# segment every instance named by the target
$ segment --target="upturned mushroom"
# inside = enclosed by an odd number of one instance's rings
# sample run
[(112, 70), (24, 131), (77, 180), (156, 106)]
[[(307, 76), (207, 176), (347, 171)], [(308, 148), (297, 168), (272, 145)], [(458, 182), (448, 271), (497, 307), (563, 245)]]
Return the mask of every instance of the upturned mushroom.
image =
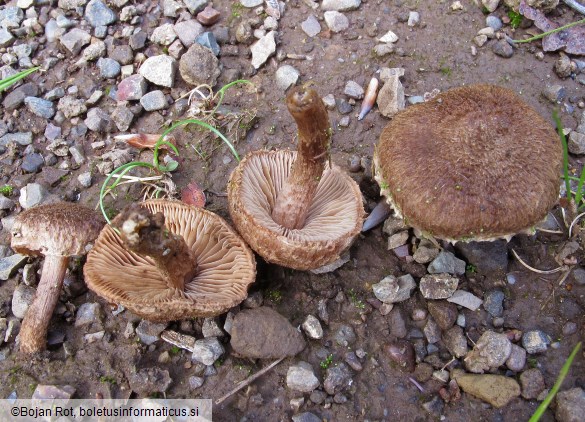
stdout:
[(63, 202), (38, 206), (24, 211), (16, 217), (13, 225), (11, 246), (17, 253), (36, 256), (44, 256), (41, 278), (39, 282), (35, 296), (25, 315), (20, 331), (20, 351), (29, 354), (36, 353), (44, 350), (46, 346), (47, 331), (53, 311), (57, 303), (70, 257), (85, 255), (89, 244), (97, 237), (104, 223), (95, 212), (88, 208), (77, 204)]
[(195, 317), (219, 315), (247, 298), (247, 289), (255, 279), (255, 260), (253, 254), (240, 237), (222, 218), (208, 211), (176, 201), (162, 200), (149, 200), (133, 206), (119, 214), (112, 222), (113, 227), (108, 225), (104, 227), (87, 259), (84, 269), (85, 280), (91, 290), (110, 302), (122, 305), (137, 315), (147, 320), (161, 322)]
[(485, 241), (500, 238), (510, 239), (514, 234), (534, 231), (534, 226), (543, 219), (558, 200), (560, 185), (559, 181), (562, 159), (562, 148), (554, 128), (511, 90), (491, 85), (475, 85), (448, 90), (427, 102), (412, 106), (396, 115), (382, 132), (374, 154), (375, 178), (388, 202), (409, 225), (433, 237), (451, 241)]
[(303, 87), (291, 91), (287, 96), (287, 106), (298, 127), (298, 152), (285, 151), (258, 151), (248, 154), (231, 174), (228, 184), (228, 198), (230, 214), (237, 229), (252, 248), (268, 262), (300, 270), (314, 269), (335, 261), (351, 244), (361, 229), (364, 213), (361, 193), (356, 183), (338, 167), (329, 163), (330, 145), (332, 132), (326, 109), (320, 97), (314, 89)]

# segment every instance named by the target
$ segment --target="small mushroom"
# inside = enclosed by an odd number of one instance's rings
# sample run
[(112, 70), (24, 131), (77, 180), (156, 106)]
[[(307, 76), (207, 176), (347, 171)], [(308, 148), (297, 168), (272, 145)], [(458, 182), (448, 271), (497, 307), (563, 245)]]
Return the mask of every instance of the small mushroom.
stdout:
[(562, 152), (558, 136), (551, 125), (510, 90), (492, 85), (474, 85), (449, 90), (427, 102), (411, 106), (395, 116), (382, 132), (374, 154), (375, 177), (389, 203), (408, 224), (431, 236), (451, 241), (483, 241), (509, 237), (521, 232), (532, 232), (535, 225), (544, 218), (558, 200)]
[(248, 286), (256, 279), (255, 262), (253, 254), (244, 242), (222, 218), (206, 210), (177, 201), (159, 200), (149, 200), (122, 212), (111, 223), (118, 231), (109, 225), (104, 227), (87, 259), (84, 269), (85, 280), (91, 290), (113, 303), (119, 304), (145, 319), (160, 322), (203, 316), (213, 316), (221, 314), (246, 299)]
[(58, 300), (68, 263), (69, 257), (85, 255), (89, 244), (97, 237), (103, 225), (102, 221), (96, 213), (90, 209), (81, 205), (64, 202), (38, 206), (24, 211), (16, 217), (13, 225), (11, 247), (18, 253), (37, 256), (41, 255), (45, 257), (40, 281), (33, 301), (27, 311), (20, 330), (20, 351), (29, 354), (36, 353), (44, 350), (46, 346), (47, 329), (54, 309)]
[(267, 261), (287, 267), (302, 270), (314, 269), (335, 261), (345, 249), (349, 247), (361, 229), (364, 215), (361, 193), (356, 183), (338, 167), (330, 164), (328, 159), (332, 131), (325, 106), (316, 91), (303, 86), (287, 94), (287, 106), (298, 127), (298, 152), (287, 151), (258, 151), (248, 154), (233, 172), (228, 183), (228, 198), (230, 214), (237, 229), (252, 248)]

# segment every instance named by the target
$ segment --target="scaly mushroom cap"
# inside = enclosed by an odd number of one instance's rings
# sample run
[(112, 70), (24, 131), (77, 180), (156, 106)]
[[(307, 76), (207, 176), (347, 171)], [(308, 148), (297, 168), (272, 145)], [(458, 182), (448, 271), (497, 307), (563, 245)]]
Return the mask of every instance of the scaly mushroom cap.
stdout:
[(562, 148), (554, 128), (534, 110), (508, 89), (489, 85), (475, 85), (449, 90), (428, 102), (410, 107), (396, 115), (383, 131), (374, 154), (375, 177), (388, 201), (408, 224), (435, 237), (452, 241), (489, 240), (502, 237), (508, 239), (514, 234), (533, 230), (534, 225), (543, 219), (558, 200), (562, 157)]
[(27, 255), (60, 256), (65, 257), (83, 255), (87, 252), (85, 247), (98, 236), (104, 224), (102, 219), (92, 210), (82, 205), (65, 202), (59, 202), (35, 207), (25, 210), (16, 217), (13, 225), (11, 246), (14, 251)]
[[(109, 224), (103, 229), (87, 259), (84, 269), (85, 280), (91, 290), (111, 302), (120, 304), (143, 318), (153, 321), (168, 321), (194, 317), (219, 315), (246, 299), (248, 286), (255, 281), (255, 258), (244, 242), (222, 218), (208, 211), (176, 201), (150, 200), (141, 204), (153, 213), (162, 212), (165, 217), (165, 225), (172, 233), (181, 235), (197, 259), (197, 273), (191, 281), (185, 283), (184, 291), (168, 288), (151, 258), (138, 255), (125, 249), (119, 236)], [(118, 221), (114, 219), (113, 224), (117, 225)]]
[(361, 193), (357, 184), (346, 174), (336, 166), (325, 168), (309, 211), (303, 228), (290, 230), (274, 222), (271, 215), (276, 198), (289, 174), (297, 152), (289, 151), (257, 151), (247, 155), (232, 173), (228, 185), (228, 198), (230, 214), (235, 225), (241, 235), (252, 248), (267, 261), (299, 270), (314, 269), (335, 261), (343, 251), (349, 247), (361, 229), (364, 215)]

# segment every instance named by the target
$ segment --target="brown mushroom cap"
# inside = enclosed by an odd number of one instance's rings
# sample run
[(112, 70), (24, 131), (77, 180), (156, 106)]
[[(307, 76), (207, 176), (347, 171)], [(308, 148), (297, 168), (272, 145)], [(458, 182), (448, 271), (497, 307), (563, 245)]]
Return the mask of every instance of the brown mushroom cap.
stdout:
[(94, 211), (84, 206), (72, 203), (60, 202), (52, 204), (42, 205), (25, 210), (16, 217), (13, 225), (11, 246), (16, 252), (28, 255), (61, 256), (66, 257), (86, 254), (86, 246), (97, 237), (103, 226), (103, 221)]
[(428, 102), (410, 107), (395, 116), (382, 132), (374, 156), (376, 179), (388, 201), (408, 224), (435, 237), (453, 241), (486, 240), (503, 237), (508, 238), (517, 233), (530, 230), (544, 218), (558, 199), (562, 152), (561, 144), (553, 127), (511, 90), (491, 85), (475, 85), (449, 90)]
[(288, 229), (276, 223), (271, 215), (277, 195), (288, 176), (297, 153), (292, 151), (257, 151), (247, 155), (232, 173), (228, 185), (228, 198), (230, 214), (239, 232), (252, 248), (267, 261), (287, 267), (302, 270), (314, 269), (332, 262), (339, 258), (340, 254), (349, 247), (361, 229), (364, 215), (361, 193), (357, 184), (337, 166), (330, 168), (328, 164), (323, 173), (304, 225), (302, 229)]
[[(248, 286), (255, 281), (255, 258), (244, 242), (222, 218), (208, 211), (176, 201), (150, 200), (141, 204), (154, 213), (161, 212), (165, 215), (165, 225), (172, 233), (181, 235), (197, 259), (197, 272), (194, 278), (184, 286), (184, 291), (168, 288), (151, 258), (140, 256), (125, 249), (119, 236), (109, 224), (103, 229), (87, 259), (84, 269), (85, 280), (91, 290), (111, 302), (120, 304), (143, 318), (153, 321), (169, 321), (193, 317), (218, 315), (246, 299)], [(118, 224), (115, 218), (113, 224)]]

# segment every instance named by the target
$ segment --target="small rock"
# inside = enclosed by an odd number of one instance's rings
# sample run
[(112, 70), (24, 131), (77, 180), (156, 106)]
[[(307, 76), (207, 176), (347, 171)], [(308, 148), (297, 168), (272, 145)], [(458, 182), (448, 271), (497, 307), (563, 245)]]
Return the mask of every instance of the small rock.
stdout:
[(423, 239), (420, 243), (413, 255), (414, 261), (421, 264), (425, 264), (430, 262), (438, 256), (441, 251), (429, 241)]
[(467, 354), (465, 361), (465, 366), (468, 371), (476, 373), (482, 373), (492, 368), (497, 368), (505, 364), (511, 354), (512, 348), (512, 344), (505, 334), (496, 333), (492, 331), (485, 331), (476, 343), (472, 351)]
[(187, 83), (196, 86), (202, 84), (207, 84), (214, 87), (220, 74), (219, 62), (211, 50), (195, 42), (181, 58), (179, 62), (179, 70), (182, 77)]
[(196, 376), (192, 376), (188, 378), (189, 387), (192, 391), (193, 390), (200, 388), (203, 384), (205, 380), (204, 378)]
[(509, 357), (506, 362), (506, 366), (511, 370), (516, 372), (520, 372), (524, 367), (526, 363), (526, 350), (519, 346), (512, 344), (512, 349)]
[(363, 368), (361, 363), (358, 359), (357, 355), (353, 352), (349, 352), (345, 354), (345, 361), (353, 370), (357, 371), (361, 371)]
[(430, 274), (437, 274), (444, 273), (458, 275), (462, 275), (465, 273), (466, 265), (464, 261), (457, 258), (455, 256), (453, 253), (445, 251), (441, 251), (435, 259), (430, 264), (427, 269)]
[(0, 280), (7, 280), (14, 275), (16, 271), (24, 266), (28, 258), (24, 255), (18, 254), (15, 254), (1, 258), (0, 259)]
[(316, 389), (319, 385), (319, 380), (315, 375), (312, 367), (308, 362), (299, 361), (296, 365), (290, 366), (287, 372), (286, 381), (288, 388), (305, 393), (309, 393)]
[(560, 422), (577, 422), (582, 420), (585, 413), (585, 391), (581, 388), (574, 388), (569, 390), (563, 391), (558, 393), (556, 398), (557, 406), (555, 413), (556, 420)]
[(442, 300), (437, 301), (428, 301), (428, 309), (433, 318), (441, 329), (442, 330), (447, 330), (452, 327), (455, 323), (457, 318), (458, 313), (456, 305)]
[(362, 0), (323, 0), (321, 5), (321, 9), (327, 11), (348, 11), (357, 10), (360, 6)]
[(428, 318), (427, 322), (424, 327), (423, 331), (427, 340), (429, 344), (433, 344), (439, 342), (441, 339), (441, 331), (439, 327), (436, 323), (433, 318)]
[(566, 93), (566, 88), (560, 85), (547, 85), (543, 92), (543, 96), (553, 103), (558, 104), (562, 102), (565, 98), (567, 94)]
[(444, 333), (442, 339), (445, 345), (449, 351), (454, 357), (459, 358), (466, 356), (468, 352), (467, 341), (464, 333), (462, 328), (458, 326), (453, 326)]
[(147, 91), (147, 83), (145, 78), (141, 75), (136, 74), (128, 77), (124, 79), (118, 84), (117, 91), (117, 100), (120, 101), (136, 100), (140, 100)]
[(101, 108), (96, 107), (89, 110), (87, 114), (87, 118), (84, 120), (84, 124), (86, 125), (89, 130), (97, 132), (107, 132), (111, 130), (111, 126), (112, 122), (109, 115)]
[(309, 412), (305, 412), (292, 416), (292, 418), (293, 422), (322, 422), (322, 419), (317, 416), (313, 413)]
[(384, 350), (391, 361), (398, 365), (399, 369), (406, 372), (413, 372), (415, 368), (415, 352), (411, 342), (404, 340), (400, 339), (396, 341), (391, 343), (384, 347)]
[(83, 172), (85, 173), (81, 173), (78, 177), (78, 181), (80, 185), (84, 188), (88, 188), (92, 186), (92, 179), (91, 172)]
[(43, 385), (41, 384), (36, 386), (31, 398), (33, 400), (50, 400), (54, 399), (61, 400), (68, 400), (75, 394), (76, 388), (72, 386), (68, 385), (59, 386), (55, 385)]
[(199, 35), (200, 35), (205, 31), (202, 25), (194, 19), (190, 19), (175, 24), (174, 29), (180, 40), (183, 45), (187, 48), (191, 47), (195, 42)]
[(163, 92), (159, 90), (155, 90), (150, 92), (146, 94), (140, 99), (140, 103), (145, 111), (154, 111), (164, 109), (167, 107), (167, 103), (166, 98)]
[(24, 284), (19, 284), (14, 291), (12, 298), (11, 309), (14, 316), (20, 319), (24, 318), (28, 309), (34, 298), (36, 293), (35, 289)]
[(321, 325), (319, 321), (316, 317), (312, 315), (308, 315), (302, 325), (303, 329), (309, 338), (314, 339), (321, 339), (323, 336), (323, 330)]
[(554, 66), (554, 70), (558, 77), (562, 79), (569, 77), (571, 75), (572, 71), (571, 59), (564, 53), (560, 53), (559, 59), (555, 62)]
[(110, 25), (111, 23), (115, 22), (116, 18), (116, 13), (106, 6), (106, 4), (100, 0), (90, 0), (86, 7), (84, 16), (87, 21), (93, 28)]
[(493, 317), (498, 317), (502, 316), (503, 312), (503, 301), (505, 296), (503, 292), (499, 290), (491, 290), (486, 292), (484, 296), (484, 301), (483, 305), (485, 310)]
[(571, 154), (578, 155), (585, 155), (585, 134), (576, 131), (572, 131), (569, 135), (568, 144), (568, 150)]
[(45, 119), (49, 119), (53, 117), (55, 113), (55, 110), (52, 102), (47, 100), (36, 97), (27, 97), (23, 100), (28, 109), (34, 114)]
[(106, 53), (106, 46), (104, 41), (100, 40), (96, 40), (87, 47), (84, 50), (82, 54), (84, 61), (92, 61), (104, 56)]
[(517, 381), (512, 378), (499, 375), (486, 375), (464, 374), (456, 377), (455, 379), (460, 388), (465, 392), (487, 402), (496, 408), (501, 408), (505, 406), (513, 399), (520, 396), (520, 387)]
[(348, 262), (349, 262), (350, 258), (349, 250), (342, 253), (340, 257), (334, 261), (330, 263), (312, 270), (309, 270), (314, 274), (324, 274), (332, 272), (340, 268)]
[(570, 322), (567, 322), (563, 325), (562, 330), (564, 336), (568, 336), (576, 333), (577, 331), (577, 324), (573, 322), (569, 321)]
[(250, 47), (252, 54), (252, 64), (255, 69), (259, 69), (267, 60), (270, 57), (275, 53), (276, 49), (275, 35), (275, 31), (271, 31), (260, 39)]
[(216, 318), (205, 318), (202, 325), (202, 333), (204, 338), (217, 337), (224, 337), (225, 334), (217, 322)]
[(91, 35), (85, 31), (77, 28), (74, 28), (59, 38), (60, 43), (75, 57), (81, 50), (81, 48), (90, 43), (91, 39)]
[(356, 99), (362, 99), (364, 96), (365, 92), (363, 88), (357, 83), (354, 81), (349, 80), (346, 84), (344, 90), (344, 94), (351, 98)]
[(497, 41), (492, 45), (492, 49), (493, 53), (499, 56), (505, 58), (511, 58), (514, 52), (513, 47), (504, 39), (502, 39)]
[[(15, 203), (15, 202), (10, 199), (5, 197), (4, 195), (0, 194), (0, 210), (10, 210), (14, 207)], [(0, 256), (2, 255), (1, 253)], [(0, 265), (1, 267), (1, 263)], [(1, 280), (1, 276), (0, 278)]]
[(522, 397), (528, 400), (536, 399), (545, 388), (544, 378), (542, 372), (537, 368), (533, 368), (525, 371), (520, 375), (520, 383), (522, 391)]
[(387, 276), (378, 283), (371, 286), (375, 296), (381, 301), (385, 303), (395, 303), (404, 301), (410, 298), (412, 292), (416, 287), (416, 283), (410, 274), (407, 274), (397, 279), (395, 276)]
[(116, 61), (112, 59), (108, 58), (101, 58), (97, 61), (97, 65), (100, 72), (100, 76), (105, 79), (115, 78), (120, 74), (121, 68), (120, 64)]
[(154, 43), (165, 46), (170, 46), (177, 37), (173, 24), (169, 23), (156, 27), (149, 39)]
[(214, 55), (217, 56), (220, 54), (220, 47), (213, 33), (211, 32), (204, 32), (197, 37), (196, 42), (197, 43), (210, 50), (211, 50)]
[(21, 206), (25, 209), (41, 204), (49, 194), (45, 187), (39, 184), (35, 183), (30, 183), (20, 190), (19, 202)]
[(407, 244), (409, 237), (409, 232), (407, 231), (402, 231), (394, 234), (388, 238), (387, 250), (391, 250), (396, 249), (396, 248)]
[(474, 311), (478, 309), (483, 302), (480, 298), (466, 291), (462, 290), (456, 290), (451, 297), (447, 298), (447, 301)]
[(459, 242), (454, 246), (458, 253), (465, 258), (468, 262), (474, 266), (478, 274), (485, 275), (494, 278), (500, 278), (506, 273), (508, 265), (508, 243), (504, 240), (496, 240), (489, 242)]
[(210, 26), (216, 23), (220, 18), (220, 12), (214, 9), (211, 5), (207, 5), (202, 12), (197, 13), (197, 19), (201, 24), (206, 26)]
[(350, 386), (352, 382), (351, 373), (349, 369), (345, 363), (340, 363), (335, 366), (330, 367), (326, 370), (324, 382), (324, 388), (327, 393), (331, 395), (334, 395), (344, 390)]
[(277, 85), (280, 90), (285, 91), (292, 86), (296, 85), (300, 75), (300, 72), (292, 66), (288, 65), (281, 65), (276, 72), (275, 76)]
[(128, 381), (131, 389), (138, 394), (146, 396), (155, 393), (165, 393), (172, 381), (168, 371), (157, 367), (152, 368), (144, 368), (128, 377)]
[(77, 309), (75, 322), (74, 327), (81, 327), (86, 325), (90, 325), (96, 322), (99, 322), (101, 318), (101, 311), (99, 303), (84, 303)]
[(159, 55), (147, 58), (140, 68), (140, 74), (147, 80), (157, 85), (172, 88), (174, 85), (174, 80), (177, 67), (176, 60), (170, 56), (164, 55)]
[(306, 35), (310, 37), (314, 37), (320, 33), (321, 31), (321, 26), (317, 18), (313, 15), (309, 15), (306, 20), (301, 23), (301, 28), (305, 33)]
[(143, 344), (150, 345), (156, 342), (160, 339), (160, 334), (166, 329), (167, 325), (166, 323), (154, 323), (144, 320), (142, 320), (136, 328), (136, 333)]
[(25, 173), (36, 173), (40, 171), (44, 164), (44, 159), (42, 155), (37, 153), (32, 153), (24, 156), (22, 161), (21, 168)]
[(414, 27), (419, 25), (420, 21), (420, 15), (418, 12), (414, 11), (411, 11), (410, 10), (408, 19), (407, 24), (410, 27)]
[(494, 12), (498, 6), (500, 2), (500, 0), (481, 0), (481, 3), (484, 8), (490, 13)]
[(348, 325), (341, 325), (337, 330), (334, 335), (334, 339), (335, 343), (341, 346), (346, 347), (352, 344), (356, 341), (356, 335), (352, 327)]
[(86, 343), (91, 344), (100, 341), (104, 338), (105, 334), (104, 330), (93, 333), (86, 334), (83, 336)]
[(454, 293), (456, 291), (459, 280), (457, 277), (453, 277), (448, 274), (434, 274), (430, 275), (427, 275), (421, 278), (419, 288), (422, 294), (425, 299), (441, 299), (450, 298)]
[(376, 102), (381, 114), (387, 117), (392, 117), (399, 111), (405, 108), (405, 98), (404, 89), (397, 74), (388, 79), (380, 90)]
[(533, 354), (542, 353), (546, 351), (548, 346), (551, 342), (550, 338), (547, 334), (540, 330), (531, 330), (525, 332), (522, 337), (522, 345), (528, 354)]
[(225, 352), (224, 348), (216, 337), (212, 337), (201, 339), (196, 341), (193, 349), (192, 360), (202, 363), (206, 365), (211, 365)]
[(328, 27), (332, 32), (337, 33), (345, 30), (349, 28), (349, 19), (343, 14), (337, 11), (325, 11), (324, 14), (324, 18), (326, 23)]
[(119, 131), (127, 131), (131, 124), (134, 118), (134, 114), (126, 106), (120, 105), (115, 108), (111, 115), (111, 119), (115, 124)]

